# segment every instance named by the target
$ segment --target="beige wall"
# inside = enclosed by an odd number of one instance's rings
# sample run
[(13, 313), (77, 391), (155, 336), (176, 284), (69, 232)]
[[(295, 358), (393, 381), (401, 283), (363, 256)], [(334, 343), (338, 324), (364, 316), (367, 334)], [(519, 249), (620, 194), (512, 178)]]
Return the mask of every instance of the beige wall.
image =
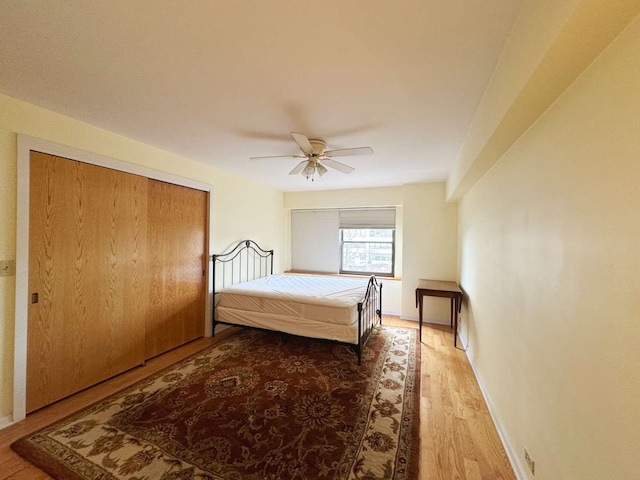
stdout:
[[(385, 313), (399, 314), (404, 318), (416, 320), (419, 316), (415, 304), (415, 289), (418, 278), (436, 278), (446, 280), (455, 280), (457, 272), (457, 204), (445, 203), (445, 194), (446, 188), (444, 183), (429, 183), (425, 184), (414, 184), (395, 187), (309, 192), (293, 192), (284, 194), (284, 204), (287, 209), (306, 208), (330, 208), (384, 206), (394, 205), (398, 207), (396, 237), (396, 276), (401, 277), (402, 281), (383, 280), (383, 309)], [(449, 304), (447, 300), (426, 298), (424, 320), (449, 324)]]
[[(402, 318), (418, 319), (418, 311), (415, 306), (415, 289), (419, 279), (457, 280), (457, 238), (458, 206), (454, 203), (447, 203), (445, 197), (446, 187), (444, 183), (403, 185), (403, 220), (404, 224), (403, 241), (403, 256)], [(450, 300), (442, 298), (425, 297), (423, 318), (427, 321), (450, 324)]]
[[(447, 185), (448, 195), (453, 196), (461, 187), (464, 183), (471, 184), (475, 181), (495, 162), (497, 153), (493, 153), (507, 143), (508, 139), (499, 142), (493, 138), (523, 89), (570, 16), (579, 2), (575, 0), (567, 0), (559, 2), (555, 0), (525, 0), (521, 9), (518, 20), (510, 33), (509, 40), (502, 53), (490, 84), (484, 94), (459, 153), (458, 158), (449, 175)], [(477, 159), (485, 149), (493, 150), (491, 154), (485, 154), (487, 158)], [(523, 126), (527, 120), (522, 120)], [(474, 168), (478, 173), (473, 174)]]
[(462, 333), (469, 355), (509, 450), (515, 455), (521, 473), (525, 446), (536, 463), (536, 480), (639, 479), (640, 463), (636, 448), (640, 445), (640, 279), (640, 132), (640, 17), (627, 28), (461, 200), (459, 230), (460, 280), (470, 297), (463, 311)]
[(343, 190), (298, 192), (288, 192), (284, 194), (284, 204), (286, 209), (342, 208), (355, 207), (369, 207), (392, 206), (402, 205), (402, 187), (383, 187), (381, 188), (367, 188)]
[(490, 83), (483, 96), (447, 182), (448, 199), (457, 201), (511, 146), (529, 127), (562, 93), (640, 11), (640, 1), (633, 0), (525, 0), (518, 18), (512, 30)]
[[(194, 180), (213, 185), (213, 206), (211, 231), (212, 249), (216, 252), (223, 251), (233, 242), (246, 238), (253, 238), (266, 247), (284, 250), (286, 217), (283, 210), (283, 197), (282, 193), (247, 180), (243, 180), (183, 157), (178, 156), (9, 97), (0, 95), (0, 259), (15, 259), (16, 245), (16, 214), (17, 134), (20, 133)], [(15, 300), (15, 277), (0, 277), (0, 427), (12, 411), (13, 385), (13, 360)], [(276, 271), (283, 271), (284, 259), (276, 258)]]

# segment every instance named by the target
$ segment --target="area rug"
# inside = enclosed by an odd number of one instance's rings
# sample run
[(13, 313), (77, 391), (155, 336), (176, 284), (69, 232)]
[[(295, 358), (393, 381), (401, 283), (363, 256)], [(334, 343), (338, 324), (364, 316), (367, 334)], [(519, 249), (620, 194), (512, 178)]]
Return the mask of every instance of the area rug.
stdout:
[(372, 333), (363, 352), (362, 365), (358, 366), (356, 356), (349, 347), (331, 342), (294, 337), (285, 343), (278, 334), (261, 331), (245, 330), (125, 390), (15, 442), (11, 448), (56, 479), (83, 479), (171, 480), (358, 479), (414, 480), (418, 478), (420, 352), (415, 330), (383, 326)]

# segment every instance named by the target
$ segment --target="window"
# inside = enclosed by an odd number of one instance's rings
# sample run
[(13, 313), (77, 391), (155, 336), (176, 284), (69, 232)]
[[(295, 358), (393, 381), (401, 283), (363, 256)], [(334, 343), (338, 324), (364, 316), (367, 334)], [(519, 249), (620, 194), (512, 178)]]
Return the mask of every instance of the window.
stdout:
[(363, 273), (380, 275), (393, 276), (394, 270), (394, 247), (395, 231), (391, 229), (340, 229), (341, 243), (341, 262), (340, 273)]
[(333, 273), (370, 274), (394, 276), (396, 211), (395, 207), (366, 208), (291, 210), (291, 270), (299, 271)]

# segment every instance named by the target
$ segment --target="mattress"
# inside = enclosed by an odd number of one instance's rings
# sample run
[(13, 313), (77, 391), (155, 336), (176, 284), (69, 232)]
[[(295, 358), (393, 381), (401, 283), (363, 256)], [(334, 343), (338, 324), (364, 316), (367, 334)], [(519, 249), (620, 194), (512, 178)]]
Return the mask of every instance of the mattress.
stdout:
[(358, 318), (357, 304), (364, 299), (369, 279), (356, 279), (324, 276), (302, 275), (285, 275), (274, 275), (230, 286), (219, 292), (217, 310), (219, 315), (235, 317), (236, 322), (243, 312), (255, 312), (259, 317), (272, 316), (282, 321), (299, 319), (300, 320), (332, 324), (343, 326), (350, 326), (356, 323)]

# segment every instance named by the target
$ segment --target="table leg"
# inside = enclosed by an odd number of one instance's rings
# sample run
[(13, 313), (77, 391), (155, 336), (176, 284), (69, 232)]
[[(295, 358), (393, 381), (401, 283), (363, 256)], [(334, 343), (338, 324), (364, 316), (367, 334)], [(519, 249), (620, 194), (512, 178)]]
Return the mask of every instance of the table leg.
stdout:
[(450, 325), (453, 329), (454, 319), (454, 307), (455, 297), (451, 297), (450, 302)]
[(419, 301), (418, 299), (419, 307), (419, 339), (421, 343), (422, 341), (422, 334), (423, 314), (423, 295), (419, 295)]
[(457, 347), (457, 337), (458, 321), (459, 303), (461, 303), (461, 301), (460, 297), (456, 295), (455, 299), (454, 326), (454, 332), (453, 330), (454, 338), (454, 347)]

